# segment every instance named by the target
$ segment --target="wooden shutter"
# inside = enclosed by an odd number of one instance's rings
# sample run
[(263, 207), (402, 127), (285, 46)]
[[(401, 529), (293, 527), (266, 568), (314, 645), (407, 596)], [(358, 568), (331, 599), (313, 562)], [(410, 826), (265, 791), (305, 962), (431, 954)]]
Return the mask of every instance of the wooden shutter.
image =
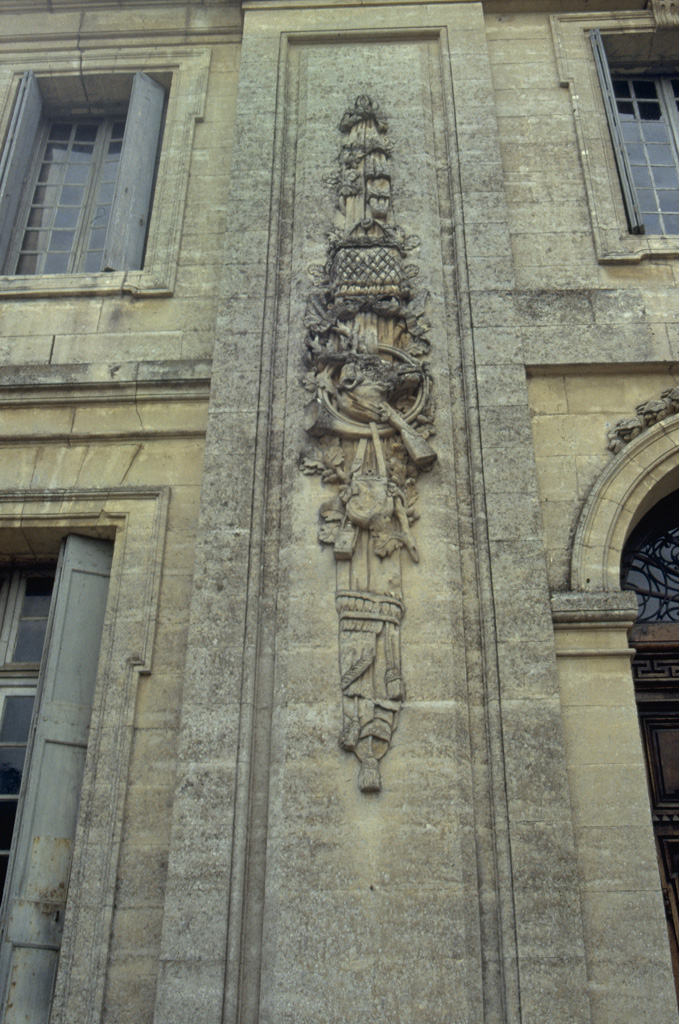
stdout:
[(103, 270), (124, 270), (141, 268), (151, 201), (156, 157), (161, 128), (165, 93), (163, 88), (146, 74), (138, 71), (134, 77), (119, 166), (103, 257)]
[(34, 73), (27, 70), (22, 78), (12, 116), (8, 134), (0, 159), (0, 267), (7, 272), (14, 272), (7, 265), (12, 232), (32, 163), (37, 132), (42, 110), (42, 100)]
[(3, 1024), (47, 1024), (59, 952), (93, 699), (113, 546), (108, 542), (73, 536), (65, 540), (59, 560), (38, 686), (37, 708), (27, 760), (27, 783), (20, 802), (15, 850), (7, 881), (5, 921), (0, 948), (0, 981), (4, 995)]
[(645, 230), (624, 140), (606, 54), (599, 29), (592, 29), (589, 33), (606, 112), (608, 124), (616, 160), (629, 227), (631, 233), (643, 234)]

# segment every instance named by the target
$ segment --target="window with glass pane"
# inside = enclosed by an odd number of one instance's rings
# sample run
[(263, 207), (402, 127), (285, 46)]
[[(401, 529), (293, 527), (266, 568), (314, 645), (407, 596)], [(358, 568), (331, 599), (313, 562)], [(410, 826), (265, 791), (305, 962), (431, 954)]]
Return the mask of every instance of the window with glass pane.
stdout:
[(621, 563), (621, 588), (635, 592), (639, 608), (637, 622), (664, 622), (679, 623), (679, 523), (677, 516), (679, 492), (674, 492), (654, 507), (652, 515), (646, 516), (634, 530), (627, 541)]
[(3, 893), (13, 834), (21, 782), (35, 696), (34, 690), (25, 693), (3, 687), (0, 691), (1, 714), (0, 723), (0, 899)]
[[(75, 117), (64, 98), (64, 112), (47, 109), (38, 77), (30, 69), (22, 75), (7, 136), (0, 150), (0, 275), (62, 275), (139, 270), (143, 265), (162, 130), (166, 95), (165, 87), (143, 72), (125, 75), (125, 82), (111, 77), (111, 102), (109, 106), (103, 88), (101, 116)], [(124, 98), (129, 84), (129, 99)]]
[(3, 893), (11, 849), (34, 705), (40, 661), (43, 649), (55, 575), (50, 567), (36, 572), (16, 570), (5, 575), (0, 586), (0, 898)]
[(97, 272), (102, 269), (102, 260), (125, 127), (125, 120), (106, 119), (97, 121), (59, 121), (46, 126), (33, 187), (29, 190), (30, 200), (25, 216), (25, 229), (19, 244), (16, 274), (63, 273), (76, 271)]
[(25, 586), (18, 616), (12, 661), (16, 663), (37, 663), (41, 659), (53, 586), (53, 577), (34, 577), (28, 576), (25, 581)]
[(671, 77), (641, 78), (627, 78), (613, 77), (612, 82), (623, 141), (627, 155), (646, 234), (666, 235), (679, 233), (679, 78)]

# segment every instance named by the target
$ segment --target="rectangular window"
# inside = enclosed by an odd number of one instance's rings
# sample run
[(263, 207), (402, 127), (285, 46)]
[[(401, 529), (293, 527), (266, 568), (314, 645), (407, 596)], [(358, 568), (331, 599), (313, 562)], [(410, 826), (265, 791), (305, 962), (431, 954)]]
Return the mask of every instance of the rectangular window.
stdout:
[(0, 866), (4, 889), (0, 919), (0, 1020), (47, 1024), (59, 956), (94, 691), (113, 549), (110, 542), (72, 535), (64, 540), (56, 568), (7, 571), (0, 586)]
[(127, 109), (116, 104), (106, 116), (83, 118), (46, 116), (38, 81), (32, 72), (24, 73), (8, 135), (0, 160), (0, 265), (5, 273), (17, 275), (83, 273), (142, 268), (166, 90), (141, 71), (133, 76)]
[(612, 76), (600, 29), (589, 31), (600, 83), (630, 231), (636, 234), (659, 235), (679, 235), (679, 76), (642, 74)]
[(679, 234), (679, 83), (679, 77), (635, 78), (614, 77), (612, 81), (623, 142), (630, 165), (637, 201), (646, 234)]
[(97, 272), (101, 270), (107, 230), (119, 164), (125, 121), (102, 120), (98, 122), (56, 122), (44, 127), (37, 168), (27, 190), (27, 211), (21, 222), (27, 224), (19, 241), (16, 274), (38, 273)]
[(0, 898), (3, 894), (14, 830), (41, 659), (54, 580), (54, 566), (41, 570), (16, 570), (6, 575), (0, 584)]
[(9, 857), (11, 851), (18, 800), (23, 773), (26, 751), (35, 696), (33, 688), (25, 690), (2, 686), (0, 690), (0, 869), (0, 894), (4, 894), (4, 888)]

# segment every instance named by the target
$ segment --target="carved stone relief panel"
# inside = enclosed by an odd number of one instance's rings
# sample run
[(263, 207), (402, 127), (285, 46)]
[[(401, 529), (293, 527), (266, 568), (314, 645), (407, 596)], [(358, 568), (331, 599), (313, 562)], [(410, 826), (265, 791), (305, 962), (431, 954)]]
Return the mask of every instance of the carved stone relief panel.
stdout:
[(392, 151), (385, 118), (371, 98), (362, 94), (342, 117), (338, 171), (329, 179), (336, 192), (341, 225), (329, 235), (326, 264), (310, 268), (314, 287), (309, 295), (305, 317), (305, 387), (310, 395), (304, 428), (316, 444), (302, 455), (300, 467), (305, 474), (318, 474), (334, 491), (321, 506), (319, 539), (332, 548), (336, 564), (336, 607), (339, 619), (339, 668), (343, 713), (339, 742), (344, 750), (355, 753), (360, 762), (359, 787), (364, 792), (380, 791), (379, 762), (389, 749), (406, 693), (401, 671), (400, 627), (405, 611), (401, 574), (401, 553), (416, 563), (419, 559), (413, 524), (419, 519), (417, 481), (420, 474), (432, 468), (437, 456), (428, 438), (434, 435), (432, 381), (425, 358), (430, 346), (424, 312), (427, 291), (414, 285), (419, 269), (410, 260), (420, 241), (393, 223), (390, 164)]

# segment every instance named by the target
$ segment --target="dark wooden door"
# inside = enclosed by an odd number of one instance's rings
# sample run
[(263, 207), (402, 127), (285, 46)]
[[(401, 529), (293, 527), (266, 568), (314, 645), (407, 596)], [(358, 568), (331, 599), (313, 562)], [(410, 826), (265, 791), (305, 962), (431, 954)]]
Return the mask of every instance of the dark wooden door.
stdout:
[(645, 623), (636, 625), (630, 634), (630, 642), (635, 650), (632, 665), (636, 698), (646, 763), (650, 802), (675, 980), (679, 998), (679, 623)]

